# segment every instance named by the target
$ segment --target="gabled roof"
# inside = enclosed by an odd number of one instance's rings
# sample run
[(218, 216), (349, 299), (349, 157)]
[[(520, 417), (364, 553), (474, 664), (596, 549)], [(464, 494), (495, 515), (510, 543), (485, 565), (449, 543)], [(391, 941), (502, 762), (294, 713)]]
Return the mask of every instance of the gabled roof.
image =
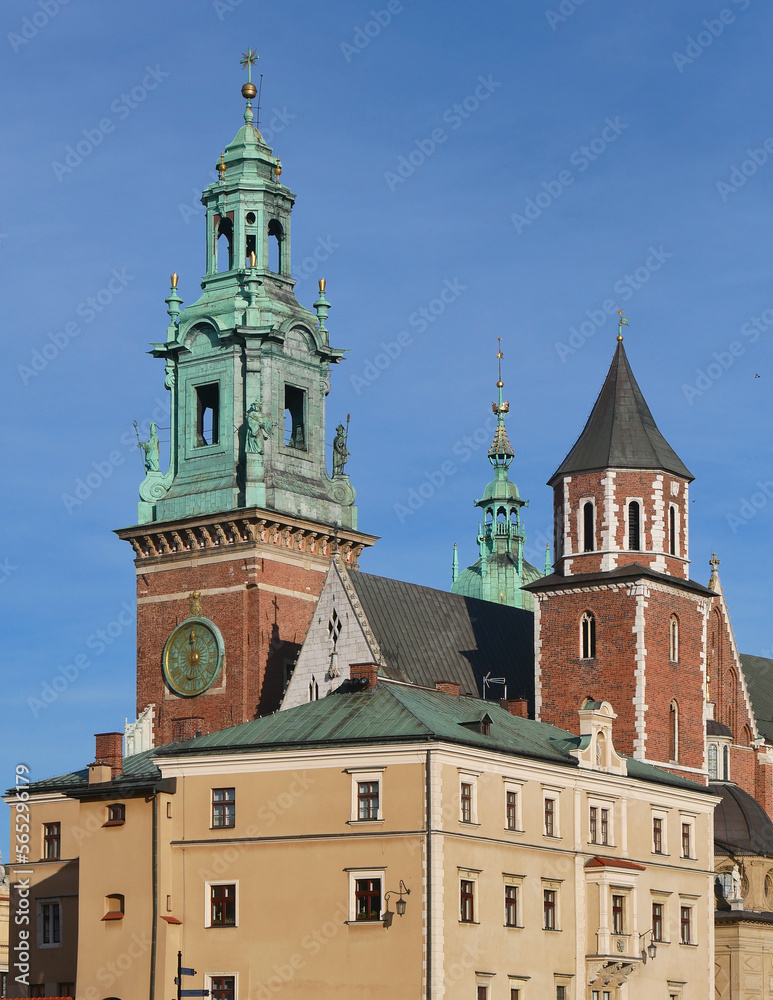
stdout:
[(756, 721), (759, 734), (769, 742), (773, 744), (773, 659), (745, 654), (740, 654), (742, 666), (749, 696)]
[(608, 375), (584, 428), (572, 449), (549, 481), (551, 486), (557, 478), (571, 473), (609, 468), (655, 469), (673, 473), (690, 481), (694, 478), (659, 431), (630, 367), (622, 342), (619, 341)]
[[(507, 678), (507, 697), (525, 697), (532, 703), (534, 690), (533, 614), (529, 611), (391, 579), (349, 570), (348, 575), (386, 663), (381, 672), (391, 678), (430, 687), (440, 680), (458, 682), (462, 693), (476, 696), (483, 693), (483, 677), (488, 673)], [(497, 697), (503, 693), (501, 686), (496, 689)]]

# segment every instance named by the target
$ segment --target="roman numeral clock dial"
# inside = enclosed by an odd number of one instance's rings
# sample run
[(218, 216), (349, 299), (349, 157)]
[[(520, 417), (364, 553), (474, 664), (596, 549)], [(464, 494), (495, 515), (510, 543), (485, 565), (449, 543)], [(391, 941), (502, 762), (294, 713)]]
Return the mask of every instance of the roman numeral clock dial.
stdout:
[(177, 627), (167, 641), (163, 655), (163, 672), (169, 687), (177, 694), (183, 697), (191, 697), (202, 693), (212, 686), (221, 671), (223, 656), (223, 643), (218, 628), (207, 619), (196, 617), (187, 620)]

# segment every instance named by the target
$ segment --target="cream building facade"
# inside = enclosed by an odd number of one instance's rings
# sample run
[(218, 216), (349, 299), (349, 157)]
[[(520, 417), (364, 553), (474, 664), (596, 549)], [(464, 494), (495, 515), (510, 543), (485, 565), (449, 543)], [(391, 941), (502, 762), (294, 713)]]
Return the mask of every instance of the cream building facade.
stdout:
[[(714, 902), (712, 865), (714, 797), (709, 790), (615, 753), (613, 710), (605, 703), (587, 703), (579, 715), (580, 737), (512, 714), (495, 703), (449, 693), (376, 678), (375, 669), (363, 667), (343, 691), (309, 704), (190, 741), (130, 757), (120, 775), (101, 761), (86, 771), (30, 787), (33, 830), (57, 821), (62, 824), (61, 857), (55, 872), (47, 862), (34, 863), (33, 894), (38, 926), (30, 983), (52, 993), (66, 969), (75, 968), (79, 1000), (166, 998), (173, 995), (178, 953), (195, 975), (183, 977), (185, 989), (206, 988), (215, 1000), (328, 997), (343, 1000), (377, 1000), (399, 996), (454, 1000), (684, 1000), (713, 996)], [(51, 878), (77, 870), (78, 909), (62, 907), (59, 955), (40, 941), (41, 905), (54, 901)], [(10, 996), (29, 995), (11, 983)]]

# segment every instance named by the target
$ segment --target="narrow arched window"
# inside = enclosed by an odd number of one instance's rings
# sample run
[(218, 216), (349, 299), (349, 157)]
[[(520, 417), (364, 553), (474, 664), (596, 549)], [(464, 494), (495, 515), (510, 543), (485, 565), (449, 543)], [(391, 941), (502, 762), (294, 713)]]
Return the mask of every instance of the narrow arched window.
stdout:
[(596, 640), (595, 617), (590, 611), (586, 611), (583, 615), (581, 621), (581, 654), (583, 659), (588, 659), (595, 658), (596, 652)]
[(730, 764), (729, 747), (726, 743), (723, 748), (723, 774), (724, 780), (730, 780)]
[(718, 748), (716, 743), (710, 743), (708, 747), (708, 769), (710, 779), (718, 779)]
[(638, 501), (631, 501), (628, 505), (628, 549), (635, 551), (639, 551), (641, 547), (640, 542), (640, 505)]
[(677, 662), (679, 658), (679, 624), (676, 615), (672, 615), (670, 620), (669, 631), (669, 659), (673, 662)]
[(588, 501), (583, 505), (583, 543), (584, 551), (588, 552), (595, 550), (594, 527), (594, 506), (592, 502)]
[(219, 273), (231, 270), (233, 266), (233, 224), (230, 218), (226, 217), (221, 219), (218, 226), (216, 252), (216, 269)]
[(677, 555), (676, 523), (676, 509), (674, 505), (671, 505), (669, 512), (669, 551), (671, 555)]
[(268, 262), (270, 271), (277, 274), (281, 274), (283, 270), (283, 240), (284, 236), (282, 224), (277, 219), (272, 219), (269, 223), (268, 227), (269, 247), (269, 253)]
[(670, 706), (669, 715), (669, 752), (671, 761), (677, 761), (679, 752), (679, 731), (678, 706), (676, 701), (672, 701)]

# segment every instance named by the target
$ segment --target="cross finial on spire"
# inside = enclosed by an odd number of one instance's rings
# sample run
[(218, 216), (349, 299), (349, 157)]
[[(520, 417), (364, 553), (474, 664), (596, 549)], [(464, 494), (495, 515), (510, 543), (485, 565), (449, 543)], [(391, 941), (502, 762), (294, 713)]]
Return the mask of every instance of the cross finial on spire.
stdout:
[(718, 568), (721, 562), (717, 556), (715, 551), (709, 561), (712, 570), (709, 585), (709, 589), (716, 590), (719, 582)]
[(247, 81), (249, 85), (251, 82), (251, 68), (255, 65), (258, 58), (258, 54), (250, 46), (245, 54), (243, 54), (239, 64), (243, 67), (247, 69)]
[(618, 310), (619, 319), (618, 326), (618, 333), (617, 338), (618, 342), (623, 342), (622, 327), (624, 326), (628, 326), (629, 322), (627, 318), (623, 316), (623, 309)]

